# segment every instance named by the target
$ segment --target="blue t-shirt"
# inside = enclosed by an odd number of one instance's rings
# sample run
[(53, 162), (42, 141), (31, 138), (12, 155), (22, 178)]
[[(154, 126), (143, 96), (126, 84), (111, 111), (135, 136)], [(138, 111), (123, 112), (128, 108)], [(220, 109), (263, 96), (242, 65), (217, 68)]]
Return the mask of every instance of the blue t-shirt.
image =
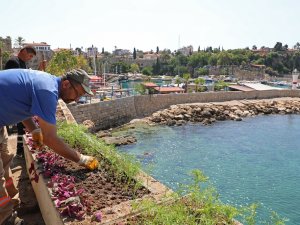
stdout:
[(61, 81), (61, 78), (56, 77), (48, 73), (40, 71), (23, 69), (11, 69), (9, 70), (0, 71), (0, 127), (6, 125), (17, 123), (35, 115), (40, 117), (47, 122), (56, 125), (56, 109), (59, 96), (59, 89)]

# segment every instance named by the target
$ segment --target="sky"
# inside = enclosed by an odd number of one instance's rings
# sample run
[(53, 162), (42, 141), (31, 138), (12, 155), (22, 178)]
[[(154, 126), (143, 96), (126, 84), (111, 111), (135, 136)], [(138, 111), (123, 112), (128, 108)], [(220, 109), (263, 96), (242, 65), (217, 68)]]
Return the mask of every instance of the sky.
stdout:
[(209, 46), (231, 49), (250, 47), (254, 45), (258, 46), (274, 47), (277, 41), (287, 45), (291, 48), (300, 40), (299, 17), (300, 1), (296, 0), (0, 0), (0, 37), (10, 36), (14, 42), (17, 37), (23, 37), (26, 42), (44, 42), (51, 45), (51, 49), (77, 47), (85, 49), (92, 46), (111, 52), (116, 48), (127, 49), (132, 52), (134, 48), (145, 51), (160, 49), (169, 49), (173, 51), (184, 46), (192, 45), (196, 51), (199, 47), (203, 49)]

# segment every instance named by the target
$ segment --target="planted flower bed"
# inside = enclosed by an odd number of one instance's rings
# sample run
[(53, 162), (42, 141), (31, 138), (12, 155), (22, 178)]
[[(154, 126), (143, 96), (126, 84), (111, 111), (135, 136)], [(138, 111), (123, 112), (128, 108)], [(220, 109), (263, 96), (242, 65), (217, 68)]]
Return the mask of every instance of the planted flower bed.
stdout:
[[(126, 155), (120, 155), (116, 153), (113, 147), (98, 141), (96, 137), (87, 133), (85, 129), (81, 126), (74, 124), (61, 123), (58, 128), (59, 135), (64, 138), (66, 142), (78, 151), (86, 154), (93, 155), (98, 158), (100, 165), (98, 170), (90, 171), (74, 163), (59, 156), (49, 149), (45, 147), (42, 151), (36, 152), (31, 147), (30, 137), (27, 138), (27, 147), (26, 159), (31, 162), (27, 167), (34, 188), (42, 183), (47, 187), (40, 198), (37, 196), (43, 216), (47, 225), (50, 224), (99, 224), (99, 222), (112, 224), (122, 220), (127, 215), (132, 213), (131, 204), (131, 200), (138, 199), (145, 197), (152, 197), (157, 200), (169, 190), (152, 178), (141, 174), (139, 169), (139, 165)], [(42, 207), (40, 203), (45, 197), (47, 191), (51, 202)], [(56, 208), (56, 212), (46, 213), (43, 214), (43, 207), (47, 211), (51, 207)], [(35, 191), (37, 195), (41, 195), (41, 191)], [(45, 219), (49, 214), (51, 218)], [(137, 177), (141, 178), (139, 181)]]

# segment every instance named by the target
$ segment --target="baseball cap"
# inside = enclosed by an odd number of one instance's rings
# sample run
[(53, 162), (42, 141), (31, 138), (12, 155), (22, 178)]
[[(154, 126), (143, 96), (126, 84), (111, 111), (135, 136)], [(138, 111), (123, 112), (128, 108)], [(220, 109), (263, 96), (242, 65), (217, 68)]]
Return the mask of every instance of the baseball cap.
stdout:
[(90, 77), (84, 70), (80, 69), (73, 69), (65, 74), (67, 78), (67, 79), (71, 79), (81, 84), (81, 85), (87, 94), (92, 95), (93, 95), (93, 93), (89, 87), (89, 80), (91, 79)]

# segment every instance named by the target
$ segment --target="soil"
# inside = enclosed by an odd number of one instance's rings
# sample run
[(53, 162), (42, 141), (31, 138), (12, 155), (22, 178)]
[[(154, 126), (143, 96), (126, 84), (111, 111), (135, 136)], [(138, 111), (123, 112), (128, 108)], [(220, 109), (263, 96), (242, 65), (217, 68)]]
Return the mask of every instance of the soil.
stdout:
[(64, 166), (64, 174), (70, 175), (75, 177), (75, 185), (77, 189), (84, 188), (85, 190), (83, 196), (88, 200), (90, 207), (90, 214), (102, 209), (119, 204), (122, 202), (138, 198), (150, 193), (145, 187), (141, 187), (136, 190), (134, 188), (134, 182), (127, 183), (125, 175), (120, 180), (109, 170), (109, 166), (104, 164), (103, 161), (100, 164), (99, 170), (92, 171), (92, 172), (84, 168), (73, 162), (60, 157), (58, 161), (61, 161)]

